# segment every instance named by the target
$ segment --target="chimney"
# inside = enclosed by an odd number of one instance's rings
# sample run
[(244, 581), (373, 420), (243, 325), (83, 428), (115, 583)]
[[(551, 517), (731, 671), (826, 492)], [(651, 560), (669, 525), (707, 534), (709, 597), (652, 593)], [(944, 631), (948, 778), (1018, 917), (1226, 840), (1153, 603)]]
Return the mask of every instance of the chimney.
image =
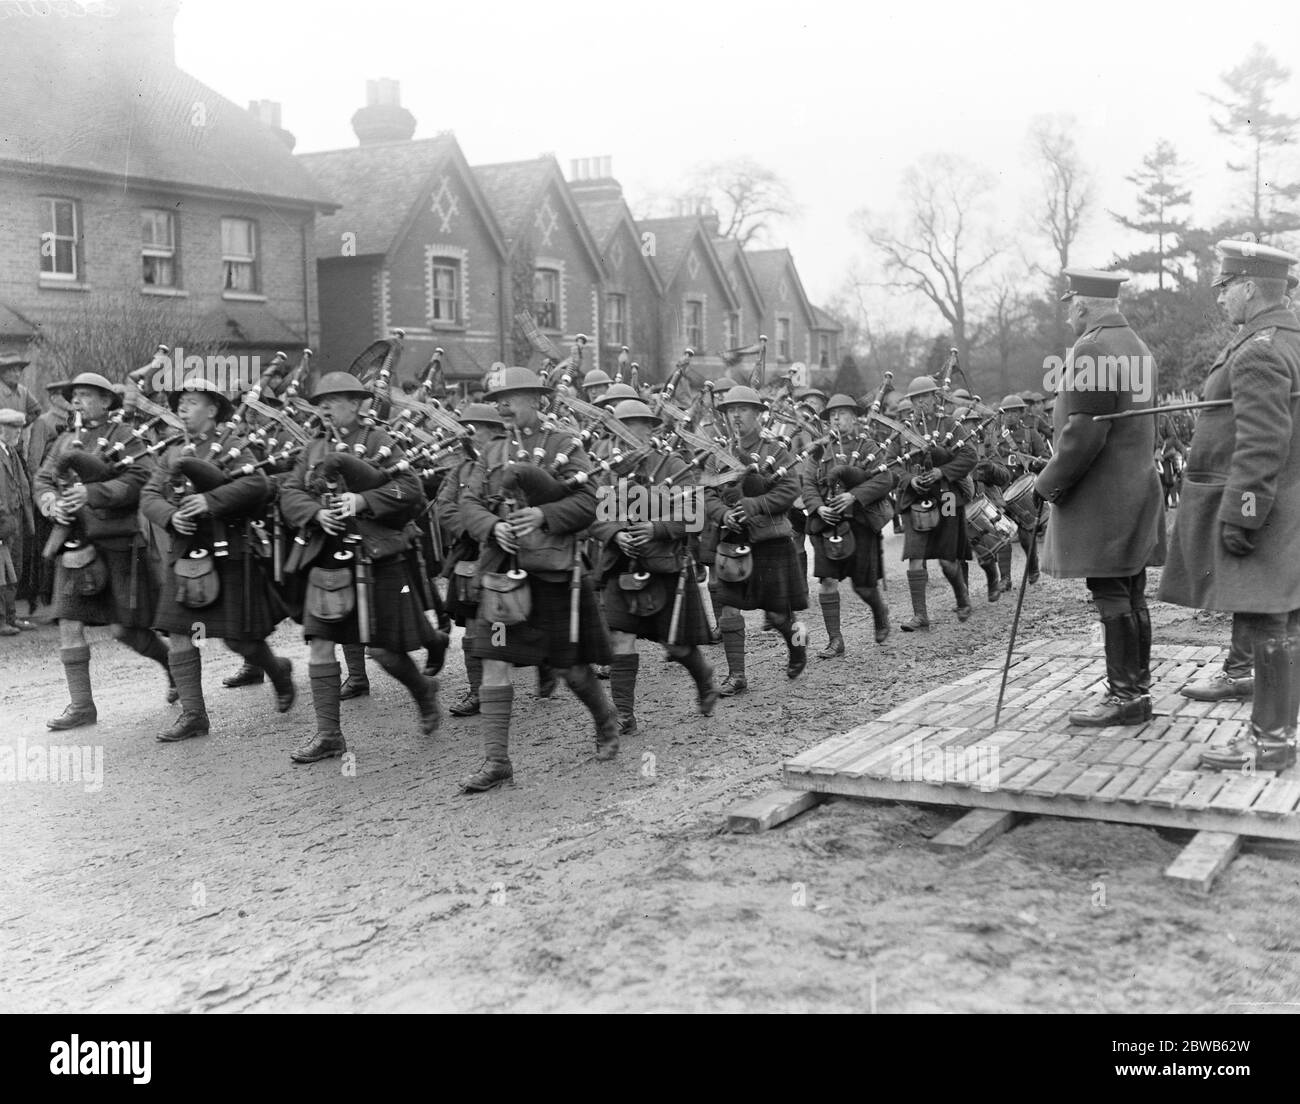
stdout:
[(411, 112), (400, 105), (400, 86), (398, 81), (386, 78), (367, 80), (367, 105), (353, 114), (351, 122), (360, 144), (365, 145), (383, 142), (410, 140), (415, 131), (416, 121)]
[(623, 195), (621, 185), (612, 176), (612, 157), (605, 156), (576, 159), (570, 161), (570, 177), (569, 186), (572, 193), (581, 198), (591, 200), (604, 200), (621, 199)]
[(296, 144), (296, 137), (281, 126), (281, 104), (275, 101), (267, 100), (257, 100), (249, 102), (248, 110), (253, 117), (272, 130), (291, 152)]

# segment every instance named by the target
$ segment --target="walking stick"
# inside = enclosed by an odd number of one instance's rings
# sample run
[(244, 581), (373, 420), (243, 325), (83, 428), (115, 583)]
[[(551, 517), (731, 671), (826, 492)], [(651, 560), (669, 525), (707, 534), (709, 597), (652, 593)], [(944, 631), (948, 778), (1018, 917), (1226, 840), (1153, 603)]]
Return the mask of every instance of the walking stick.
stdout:
[[(1010, 664), (1028, 580), (1028, 557), (1026, 563), (1019, 590), (1006, 656), (1004, 663), (993, 723), (994, 731), (997, 728), (1006, 688)], [(1030, 549), (1034, 550), (1038, 532), (1042, 522), (1045, 503), (1039, 506), (1031, 536)]]

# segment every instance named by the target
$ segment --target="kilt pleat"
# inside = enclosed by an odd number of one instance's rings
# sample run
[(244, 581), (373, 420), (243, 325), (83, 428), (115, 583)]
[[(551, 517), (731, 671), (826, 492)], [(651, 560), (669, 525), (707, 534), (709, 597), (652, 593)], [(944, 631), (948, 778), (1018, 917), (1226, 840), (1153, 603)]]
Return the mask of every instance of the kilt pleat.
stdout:
[(966, 533), (965, 504), (959, 504), (954, 515), (941, 515), (938, 525), (928, 532), (917, 533), (912, 526), (912, 514), (910, 509), (902, 512), (904, 535), (902, 560), (967, 560), (971, 558), (970, 544)]
[(850, 520), (850, 528), (854, 538), (855, 546), (853, 555), (845, 559), (835, 560), (826, 557), (824, 538), (819, 534), (812, 538), (814, 549), (814, 576), (819, 579), (851, 580), (853, 587), (873, 587), (879, 584), (880, 572), (881, 536), (868, 524)]
[[(431, 634), (418, 591), (412, 588), (405, 556), (396, 556), (371, 564), (371, 646), (397, 652), (411, 652), (426, 646), (430, 642)], [(340, 621), (324, 622), (305, 612), (302, 621), (304, 639), (320, 638), (342, 644), (361, 643), (358, 617), (355, 612)]]
[(496, 634), (488, 623), (480, 618), (473, 619), (467, 629), (470, 654), (479, 658), (498, 660), (525, 667), (544, 663), (557, 670), (581, 664), (609, 664), (612, 651), (607, 625), (589, 578), (583, 575), (579, 595), (579, 639), (576, 645), (569, 641), (570, 587), (568, 581), (552, 582), (529, 576), (532, 608), (528, 621), (523, 624), (505, 627)]
[[(97, 549), (108, 570), (108, 585), (97, 595), (86, 597), (72, 592), (70, 574), (62, 565), (60, 556), (55, 558), (53, 593), (54, 616), (61, 620), (73, 620), (94, 626), (118, 624), (128, 628), (149, 628), (153, 623), (159, 598), (156, 571), (144, 548), (107, 548), (97, 544)], [(138, 556), (136, 596), (135, 605), (131, 604), (131, 581), (132, 561)]]
[[(671, 626), (679, 574), (653, 573), (651, 578), (664, 588), (668, 600), (658, 613), (647, 616), (637, 616), (628, 610), (624, 592), (618, 585), (618, 575), (610, 575), (602, 592), (606, 620), (611, 631), (633, 634), (641, 639), (667, 643)], [(711, 639), (698, 585), (688, 573), (675, 645), (702, 645), (710, 643)]]
[(259, 560), (254, 562), (251, 573), (252, 591), (248, 601), (249, 617), (247, 625), (243, 624), (243, 560), (223, 556), (216, 563), (220, 584), (220, 594), (216, 602), (202, 610), (181, 606), (175, 599), (176, 590), (175, 577), (170, 564), (165, 567), (153, 627), (160, 632), (189, 635), (200, 625), (205, 637), (230, 641), (255, 641), (265, 639), (286, 615), (284, 607), (262, 568)]
[(753, 571), (748, 579), (739, 583), (716, 582), (718, 604), (745, 610), (761, 609), (775, 613), (787, 614), (808, 608), (807, 583), (800, 570), (800, 565), (792, 538), (786, 537), (752, 545)]

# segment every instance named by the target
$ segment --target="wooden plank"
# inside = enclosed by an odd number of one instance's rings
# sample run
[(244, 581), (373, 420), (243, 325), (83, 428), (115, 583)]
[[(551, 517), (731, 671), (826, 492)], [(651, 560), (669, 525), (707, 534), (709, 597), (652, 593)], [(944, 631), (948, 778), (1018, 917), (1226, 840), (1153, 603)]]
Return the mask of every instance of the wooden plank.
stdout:
[(877, 754), (844, 768), (843, 772), (848, 775), (866, 775), (903, 781), (922, 781), (937, 785), (944, 784), (947, 758), (944, 750), (948, 744), (964, 733), (964, 729), (943, 729), (920, 741), (914, 738), (889, 745), (882, 754)]
[(898, 735), (896, 739), (887, 741), (876, 741), (859, 749), (859, 754), (840, 763), (832, 773), (855, 777), (860, 776), (877, 763), (887, 764), (883, 773), (877, 777), (888, 777), (890, 768), (901, 756), (908, 755), (911, 747), (918, 742), (922, 743), (933, 736), (935, 730), (928, 728), (918, 728)]
[(1181, 771), (1169, 771), (1145, 795), (1143, 802), (1147, 804), (1172, 808), (1183, 798), (1198, 777), (1195, 772)]
[(1216, 772), (1201, 772), (1186, 794), (1177, 803), (1178, 808), (1193, 810), (1204, 810), (1223, 787), (1225, 782), (1225, 776)]
[(1055, 762), (1049, 772), (1027, 786), (1024, 792), (1037, 797), (1057, 797), (1064, 786), (1075, 780), (1085, 770), (1082, 765), (1071, 762)]
[(1093, 795), (1093, 800), (1101, 802), (1114, 802), (1141, 774), (1141, 768), (1122, 766), (1117, 768), (1109, 781)]
[(868, 722), (847, 732), (824, 741), (801, 753), (797, 756), (785, 762), (786, 769), (799, 770), (807, 769), (828, 755), (860, 741), (873, 722)]
[(1043, 760), (1033, 760), (1031, 765), (1017, 772), (1015, 777), (1002, 781), (998, 788), (998, 792), (1022, 793), (1041, 778), (1048, 774), (1057, 765), (1049, 761)]
[(1038, 762), (1026, 757), (1010, 757), (1000, 760), (996, 778), (992, 780), (994, 788), (1000, 788), (1020, 771)]
[(1113, 778), (1117, 771), (1117, 767), (1111, 766), (1092, 765), (1086, 767), (1078, 777), (1060, 790), (1061, 796), (1082, 800), (1090, 800), (1107, 783)]
[(1300, 780), (1273, 778), (1266, 789), (1255, 801), (1250, 810), (1254, 814), (1269, 818), (1285, 816), (1295, 811), (1300, 803)]
[(1185, 752), (1189, 745), (1179, 741), (1161, 741), (1157, 752), (1144, 766), (1145, 770), (1163, 772), (1171, 769), (1173, 765)]
[(965, 815), (929, 841), (929, 846), (935, 850), (973, 852), (982, 848), (1015, 825), (1021, 818), (1019, 814), (999, 810), (975, 809)]
[(1128, 788), (1118, 795), (1117, 800), (1127, 805), (1140, 804), (1144, 801), (1147, 793), (1158, 784), (1162, 777), (1159, 773), (1147, 771), (1143, 768), (1139, 768), (1139, 773)]
[(1129, 737), (1120, 739), (1100, 762), (1107, 762), (1119, 765), (1128, 765), (1127, 760), (1138, 752), (1147, 756), (1154, 755), (1155, 751), (1149, 747), (1146, 742)]
[(727, 813), (727, 830), (736, 833), (759, 833), (784, 822), (821, 803), (825, 795), (806, 790), (780, 789), (738, 804)]
[(905, 739), (918, 738), (930, 734), (931, 729), (920, 727), (909, 730), (907, 726), (895, 725), (884, 725), (868, 734), (824, 757), (812, 766), (811, 773), (818, 774), (834, 774), (845, 766), (862, 758), (868, 751)]
[(1209, 891), (1215, 878), (1232, 861), (1240, 847), (1241, 836), (1230, 831), (1199, 831), (1165, 872), (1166, 877), (1203, 893)]
[(1272, 778), (1266, 775), (1248, 774), (1233, 774), (1210, 804), (1210, 809), (1215, 812), (1242, 813), (1251, 807), (1256, 798), (1260, 796), (1267, 787)]
[(1073, 761), (1092, 765), (1103, 761), (1110, 755), (1115, 747), (1122, 742), (1123, 738), (1116, 735), (1110, 735), (1116, 730), (1112, 729), (1100, 730), (1106, 734), (1088, 740), (1083, 748), (1073, 757)]

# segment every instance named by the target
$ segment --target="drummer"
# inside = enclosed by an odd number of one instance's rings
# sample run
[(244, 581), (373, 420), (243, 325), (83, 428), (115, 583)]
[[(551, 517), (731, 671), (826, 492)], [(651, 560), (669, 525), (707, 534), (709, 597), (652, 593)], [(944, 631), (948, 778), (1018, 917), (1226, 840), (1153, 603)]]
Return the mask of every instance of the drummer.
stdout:
[[(967, 508), (967, 529), (972, 548), (986, 577), (988, 602), (996, 602), (1010, 585), (1012, 536), (1017, 526), (1005, 517), (1003, 491), (1011, 483), (1011, 475), (999, 456), (996, 448), (982, 430), (973, 439), (979, 459), (971, 474), (974, 480), (976, 496)], [(962, 417), (963, 423), (980, 422), (980, 416), (972, 407)]]
[[(1036, 515), (1032, 501), (1033, 477), (1046, 466), (1049, 453), (1043, 438), (1032, 423), (1026, 421), (1028, 408), (1024, 396), (1014, 393), (1005, 397), (1000, 405), (1003, 427), (997, 450), (1005, 459), (1013, 481), (1006, 493), (1007, 511), (1017, 523), (1019, 543), (1027, 558), (1027, 582), (1032, 585), (1040, 580), (1037, 543), (1034, 539)], [(1009, 571), (1004, 579), (1004, 589), (1010, 590)]]

